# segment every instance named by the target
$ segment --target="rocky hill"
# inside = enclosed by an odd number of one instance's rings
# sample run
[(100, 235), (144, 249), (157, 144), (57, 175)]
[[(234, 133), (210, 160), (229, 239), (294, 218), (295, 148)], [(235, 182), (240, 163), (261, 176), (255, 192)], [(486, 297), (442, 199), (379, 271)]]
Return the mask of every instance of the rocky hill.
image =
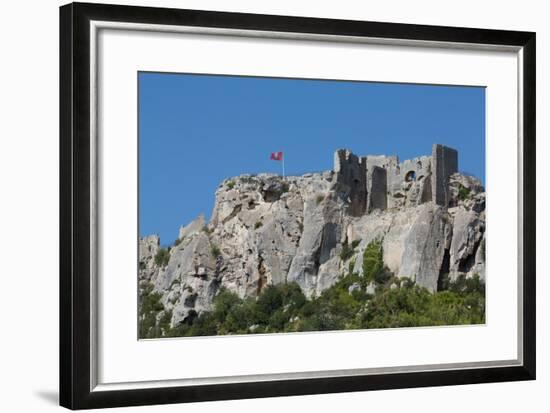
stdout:
[[(216, 198), (210, 222), (206, 222), (202, 215), (180, 229), (178, 240), (170, 248), (161, 248), (159, 236), (152, 235), (139, 239), (139, 292), (156, 293), (163, 310), (156, 314), (156, 321), (172, 328), (184, 323), (190, 323), (203, 312), (211, 310), (214, 299), (221, 289), (233, 292), (242, 298), (257, 296), (268, 286), (295, 282), (307, 298), (317, 297), (349, 272), (362, 276), (365, 249), (375, 241), (380, 243), (384, 263), (394, 280), (407, 280), (432, 292), (445, 288), (444, 279), (470, 278), (477, 274), (483, 281), (485, 273), (485, 191), (478, 179), (458, 173), (458, 153), (452, 149), (435, 144), (430, 155), (400, 162), (395, 156), (356, 156), (346, 149), (335, 152), (334, 170), (287, 177), (268, 174), (238, 176), (223, 181), (216, 190)], [(399, 281), (394, 281), (391, 288), (400, 288)], [(373, 283), (365, 288), (373, 290), (377, 287)]]

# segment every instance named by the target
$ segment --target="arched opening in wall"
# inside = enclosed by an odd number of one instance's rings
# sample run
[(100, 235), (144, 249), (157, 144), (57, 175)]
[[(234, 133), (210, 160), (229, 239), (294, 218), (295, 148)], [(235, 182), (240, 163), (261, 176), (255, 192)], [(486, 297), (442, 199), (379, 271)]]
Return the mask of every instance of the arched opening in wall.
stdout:
[(407, 182), (411, 182), (416, 180), (416, 175), (415, 171), (409, 171), (405, 176), (405, 181)]

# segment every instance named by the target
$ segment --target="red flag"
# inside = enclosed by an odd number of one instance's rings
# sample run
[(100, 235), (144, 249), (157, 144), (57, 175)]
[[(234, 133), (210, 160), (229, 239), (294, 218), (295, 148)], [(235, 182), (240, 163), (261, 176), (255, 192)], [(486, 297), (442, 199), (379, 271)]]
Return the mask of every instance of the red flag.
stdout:
[(271, 152), (270, 158), (271, 160), (282, 161), (283, 159), (283, 152), (273, 152), (272, 154)]

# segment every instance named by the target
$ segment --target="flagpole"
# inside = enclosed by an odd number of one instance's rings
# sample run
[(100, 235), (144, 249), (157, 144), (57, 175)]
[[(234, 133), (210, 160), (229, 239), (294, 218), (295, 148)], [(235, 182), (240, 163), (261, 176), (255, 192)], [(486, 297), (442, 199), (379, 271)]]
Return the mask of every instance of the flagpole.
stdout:
[(285, 178), (285, 155), (283, 152), (282, 160), (282, 164), (283, 176), (283, 181)]

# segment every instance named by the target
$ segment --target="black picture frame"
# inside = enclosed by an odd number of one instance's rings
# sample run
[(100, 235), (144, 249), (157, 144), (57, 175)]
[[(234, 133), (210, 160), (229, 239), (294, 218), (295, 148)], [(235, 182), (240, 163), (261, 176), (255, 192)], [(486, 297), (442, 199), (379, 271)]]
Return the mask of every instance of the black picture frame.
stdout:
[[(536, 255), (535, 118), (536, 85), (535, 80), (536, 34), (531, 32), (509, 31), (295, 17), (97, 4), (73, 3), (60, 7), (60, 328), (60, 405), (72, 409), (95, 408), (313, 394), (526, 380), (535, 380), (536, 343), (535, 293)], [(523, 159), (522, 240), (523, 336), (521, 340), (523, 351), (523, 366), (395, 373), (225, 384), (104, 391), (91, 391), (91, 364), (90, 233), (91, 229), (90, 202), (90, 24), (92, 20), (255, 30), (429, 41), (486, 45), (507, 45), (522, 48), (523, 101), (522, 106)]]

